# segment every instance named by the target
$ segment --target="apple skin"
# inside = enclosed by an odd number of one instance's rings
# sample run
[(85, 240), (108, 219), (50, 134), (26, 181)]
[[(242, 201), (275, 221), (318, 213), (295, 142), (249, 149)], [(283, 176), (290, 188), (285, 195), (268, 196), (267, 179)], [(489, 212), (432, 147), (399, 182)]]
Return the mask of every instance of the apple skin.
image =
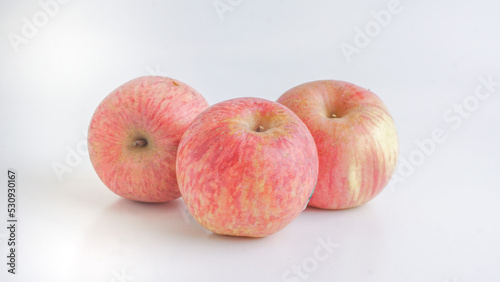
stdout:
[(282, 229), (295, 219), (306, 206), (317, 180), (318, 168), (317, 150), (313, 138), (304, 123), (291, 111), (278, 103), (258, 98), (238, 98), (215, 104), (196, 117), (181, 139), (177, 160), (177, 178), (182, 196), (190, 213), (202, 226), (215, 233), (226, 235), (254, 237), (263, 237), (274, 233)]
[[(132, 200), (146, 202), (166, 202), (180, 197), (176, 178), (175, 163), (178, 145), (183, 134), (194, 118), (201, 112), (209, 106), (203, 97), (194, 89), (180, 81), (165, 77), (155, 76), (146, 76), (137, 78), (127, 82), (110, 93), (100, 104), (93, 115), (88, 132), (88, 147), (91, 162), (98, 176), (109, 189), (121, 197)], [(138, 140), (145, 140), (148, 144), (134, 143)]]
[(319, 157), (319, 171), (318, 182), (314, 193), (308, 205), (314, 207), (325, 209), (344, 209), (359, 206), (369, 201), (382, 191), (390, 179), (395, 169), (399, 149), (397, 132), (393, 120), (386, 107), (380, 98), (368, 90), (347, 82), (331, 80), (323, 80), (306, 83), (293, 88), (284, 93), (277, 101), (286, 106), (298, 115), (308, 127), (315, 140)]

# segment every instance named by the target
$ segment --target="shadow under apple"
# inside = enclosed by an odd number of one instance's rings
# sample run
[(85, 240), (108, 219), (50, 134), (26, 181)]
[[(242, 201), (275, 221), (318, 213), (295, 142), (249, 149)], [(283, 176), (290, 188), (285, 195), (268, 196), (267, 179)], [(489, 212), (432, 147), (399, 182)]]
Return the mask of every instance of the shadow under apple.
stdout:
[[(120, 277), (126, 275), (135, 276), (129, 273), (140, 272), (148, 268), (147, 264), (155, 258), (169, 257), (161, 254), (170, 250), (177, 253), (184, 243), (182, 242), (195, 238), (206, 238), (210, 233), (195, 221), (188, 212), (181, 198), (165, 203), (141, 203), (120, 198), (108, 207), (86, 228), (78, 251), (79, 255), (75, 259), (75, 270), (70, 273), (78, 274), (78, 280), (95, 281), (121, 281)], [(149, 270), (150, 273), (157, 272), (153, 270)], [(142, 272), (141, 277), (147, 275)]]
[[(335, 257), (328, 260), (326, 264), (334, 264), (333, 269), (327, 270), (332, 274), (328, 276), (335, 280), (343, 280), (362, 281), (368, 279), (374, 279), (373, 275), (377, 275), (377, 269), (386, 269), (391, 266), (385, 265), (390, 254), (389, 243), (383, 227), (384, 221), (380, 216), (381, 212), (377, 210), (384, 207), (375, 203), (368, 203), (359, 207), (340, 210), (328, 210), (311, 207), (307, 207), (299, 217), (302, 222), (302, 227), (311, 230), (321, 222), (321, 226), (317, 237), (325, 239), (328, 235), (334, 243), (339, 244)], [(358, 271), (365, 268), (365, 271)]]

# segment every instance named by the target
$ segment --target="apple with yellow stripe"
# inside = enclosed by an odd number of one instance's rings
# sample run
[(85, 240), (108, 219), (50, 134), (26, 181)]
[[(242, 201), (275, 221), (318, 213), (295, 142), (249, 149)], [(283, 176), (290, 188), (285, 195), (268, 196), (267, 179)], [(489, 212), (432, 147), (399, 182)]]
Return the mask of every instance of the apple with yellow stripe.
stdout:
[(202, 226), (215, 233), (227, 235), (255, 237), (263, 237), (274, 233), (282, 229), (295, 219), (306, 206), (316, 184), (318, 172), (318, 157), (314, 140), (306, 126), (291, 110), (278, 103), (258, 98), (237, 98), (213, 105), (196, 117), (184, 134), (180, 142), (177, 157), (177, 177), (180, 191), (187, 207), (192, 215)]
[(344, 81), (325, 80), (306, 83), (293, 88), (284, 93), (277, 101), (290, 109), (302, 119), (309, 129), (315, 140), (318, 151), (319, 161), (319, 171), (318, 182), (314, 193), (310, 201), (309, 206), (326, 209), (344, 209), (359, 206), (373, 199), (386, 186), (394, 171), (398, 155), (398, 138), (394, 122), (388, 110), (380, 98), (369, 90)]
[(175, 162), (178, 145), (182, 135), (195, 117), (209, 106), (203, 97), (195, 90), (186, 84), (174, 79), (158, 76), (144, 76), (129, 81), (114, 90), (101, 102), (93, 115), (89, 128), (88, 137), (88, 148), (91, 162), (98, 176), (107, 187), (119, 196), (132, 200), (144, 202), (166, 202), (180, 197), (175, 170)]

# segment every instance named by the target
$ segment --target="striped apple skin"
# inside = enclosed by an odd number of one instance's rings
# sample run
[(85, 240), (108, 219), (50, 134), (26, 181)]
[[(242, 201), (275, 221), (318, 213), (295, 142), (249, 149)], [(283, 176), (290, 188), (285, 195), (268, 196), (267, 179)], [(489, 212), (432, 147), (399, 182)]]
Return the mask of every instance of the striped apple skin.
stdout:
[(369, 201), (381, 192), (391, 178), (395, 168), (399, 151), (398, 138), (395, 125), (391, 116), (381, 99), (371, 91), (347, 82), (331, 80), (323, 80), (306, 83), (293, 88), (284, 93), (277, 101), (290, 109), (302, 119), (309, 129), (314, 138), (318, 150), (319, 162), (319, 173), (317, 186), (309, 204), (314, 207), (326, 209), (344, 209), (359, 206)]
[[(142, 202), (166, 202), (180, 197), (176, 178), (175, 165), (177, 150), (182, 135), (196, 116), (209, 106), (203, 97), (195, 90), (182, 82), (167, 77), (153, 76), (146, 76), (134, 79), (117, 88), (102, 101), (94, 113), (89, 127), (88, 140), (89, 153), (91, 162), (98, 176), (109, 189), (121, 197)], [(143, 139), (147, 140), (147, 145), (141, 147), (133, 146), (134, 140)]]
[[(196, 117), (181, 139), (177, 160), (177, 177), (181, 193), (188, 209), (193, 216), (202, 226), (215, 233), (227, 235), (255, 237), (263, 237), (274, 233), (282, 229), (295, 219), (306, 206), (317, 180), (318, 164), (317, 150), (313, 138), (304, 123), (291, 111), (278, 103), (258, 98), (238, 98), (215, 104)], [(258, 132), (258, 127), (262, 125), (262, 131)]]

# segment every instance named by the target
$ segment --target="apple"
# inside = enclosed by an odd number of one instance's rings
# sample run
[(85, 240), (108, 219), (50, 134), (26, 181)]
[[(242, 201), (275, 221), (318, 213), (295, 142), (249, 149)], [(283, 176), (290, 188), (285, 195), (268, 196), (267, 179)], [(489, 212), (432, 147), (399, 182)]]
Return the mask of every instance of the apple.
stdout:
[(293, 88), (284, 93), (277, 101), (290, 109), (302, 119), (309, 129), (315, 140), (319, 157), (319, 168), (318, 183), (308, 206), (326, 209), (344, 209), (359, 206), (369, 201), (382, 191), (393, 174), (396, 165), (398, 154), (398, 137), (393, 119), (381, 99), (370, 91), (347, 82), (331, 80), (323, 80), (306, 83)]
[(88, 133), (88, 147), (91, 162), (98, 176), (109, 189), (121, 197), (136, 201), (149, 202), (166, 202), (180, 197), (176, 176), (175, 163), (178, 145), (182, 135), (195, 117), (209, 106), (203, 97), (195, 90), (182, 82), (167, 77), (153, 76), (138, 77), (127, 82), (113, 91), (100, 103), (92, 117)]
[(295, 219), (306, 206), (316, 184), (318, 171), (318, 157), (314, 140), (304, 123), (290, 110), (275, 102), (257, 98), (237, 98), (213, 105), (196, 117), (184, 134), (179, 145), (177, 160), (177, 177), (181, 194), (190, 213), (202, 226), (215, 233), (226, 235), (254, 237), (263, 237), (274, 233), (282, 229)]

